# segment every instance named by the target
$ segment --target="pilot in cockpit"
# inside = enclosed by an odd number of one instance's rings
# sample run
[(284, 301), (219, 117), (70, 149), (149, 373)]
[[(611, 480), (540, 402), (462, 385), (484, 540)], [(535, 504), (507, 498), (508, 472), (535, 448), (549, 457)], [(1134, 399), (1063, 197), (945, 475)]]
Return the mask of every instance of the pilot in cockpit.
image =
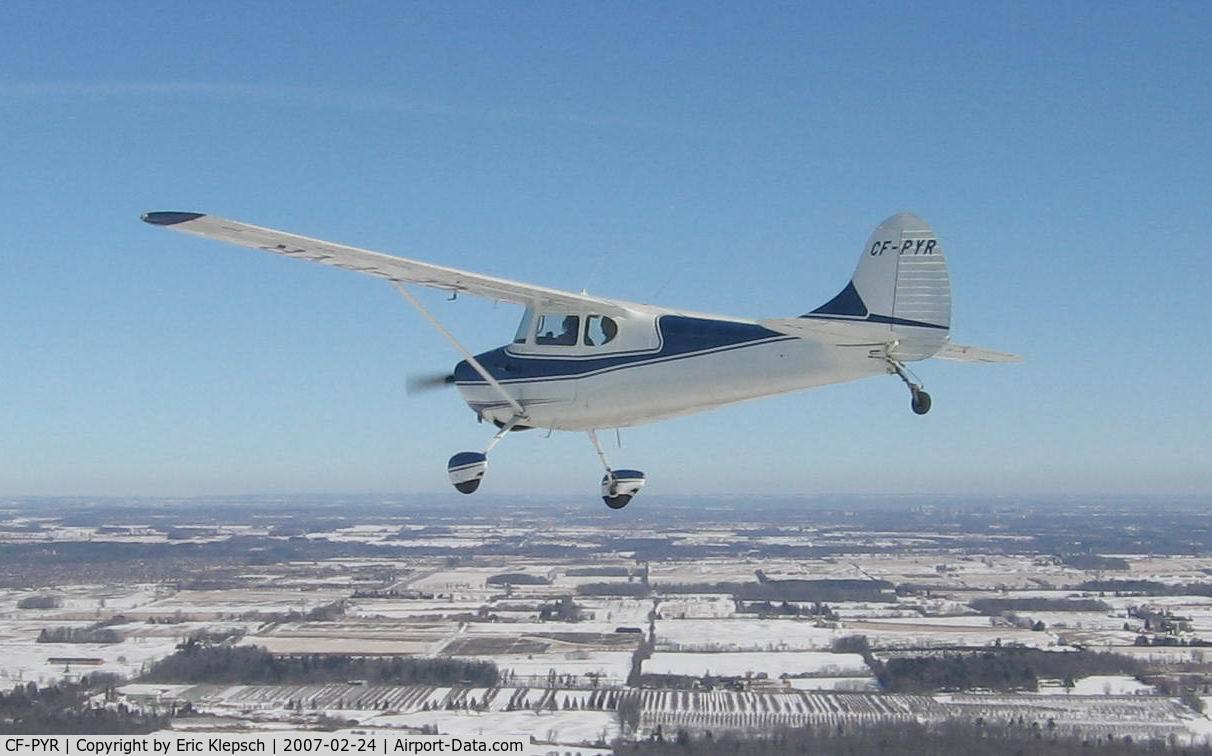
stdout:
[(560, 334), (556, 339), (556, 343), (563, 345), (575, 345), (577, 341), (577, 337), (579, 328), (579, 318), (575, 316), (565, 316), (562, 322), (562, 330)]
[(569, 315), (563, 318), (561, 325), (561, 332), (557, 335), (550, 331), (537, 335), (536, 344), (569, 346), (568, 345), (576, 345), (579, 328), (579, 316)]

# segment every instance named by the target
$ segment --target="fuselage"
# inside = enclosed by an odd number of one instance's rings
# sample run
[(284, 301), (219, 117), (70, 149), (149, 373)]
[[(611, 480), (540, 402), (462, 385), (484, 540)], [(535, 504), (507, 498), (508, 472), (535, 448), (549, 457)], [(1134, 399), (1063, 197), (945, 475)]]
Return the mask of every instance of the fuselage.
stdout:
[[(526, 412), (524, 426), (569, 430), (625, 427), (701, 411), (736, 402), (865, 377), (886, 372), (883, 361), (871, 358), (871, 345), (838, 346), (776, 332), (753, 321), (631, 305), (606, 314), (526, 311), (514, 343), (476, 355), (476, 359)], [(482, 418), (501, 425), (514, 419), (515, 411), (467, 360), (456, 365), (454, 380), (467, 403)]]

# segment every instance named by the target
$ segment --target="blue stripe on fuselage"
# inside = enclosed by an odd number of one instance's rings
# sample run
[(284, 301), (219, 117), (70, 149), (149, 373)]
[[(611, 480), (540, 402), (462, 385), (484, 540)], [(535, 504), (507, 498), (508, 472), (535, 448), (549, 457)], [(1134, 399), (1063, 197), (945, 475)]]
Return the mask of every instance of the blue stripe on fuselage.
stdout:
[[(559, 380), (583, 377), (587, 375), (739, 348), (771, 340), (788, 340), (796, 338), (753, 324), (662, 314), (657, 320), (661, 347), (654, 351), (609, 354), (598, 357), (561, 358), (549, 356), (521, 356), (510, 353), (506, 346), (475, 356), (493, 377), (502, 383)], [(454, 371), (455, 382), (462, 384), (486, 384), (481, 376), (465, 361), (460, 361)]]

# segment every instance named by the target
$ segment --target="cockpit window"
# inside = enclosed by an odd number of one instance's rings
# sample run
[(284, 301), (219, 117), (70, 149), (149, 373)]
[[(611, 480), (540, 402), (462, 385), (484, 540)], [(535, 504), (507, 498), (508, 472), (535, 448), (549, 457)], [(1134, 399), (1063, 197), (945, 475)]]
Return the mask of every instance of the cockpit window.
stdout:
[(584, 344), (588, 346), (600, 346), (611, 342), (617, 334), (618, 330), (617, 323), (610, 317), (598, 315), (589, 315), (587, 319), (584, 337)]
[(531, 326), (534, 319), (534, 313), (532, 309), (527, 308), (524, 313), (521, 321), (518, 327), (513, 340), (513, 344), (525, 344), (531, 331)]
[(540, 316), (536, 333), (535, 343), (539, 345), (550, 345), (571, 346), (576, 345), (579, 332), (580, 322), (579, 316), (548, 313)]

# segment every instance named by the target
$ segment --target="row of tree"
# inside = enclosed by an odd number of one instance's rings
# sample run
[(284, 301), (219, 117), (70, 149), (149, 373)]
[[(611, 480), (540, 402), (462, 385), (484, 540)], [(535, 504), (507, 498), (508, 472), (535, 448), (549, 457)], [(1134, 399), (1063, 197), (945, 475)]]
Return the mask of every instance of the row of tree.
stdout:
[(348, 655), (313, 654), (277, 656), (257, 646), (210, 646), (192, 639), (180, 646), (175, 653), (153, 664), (141, 678), (142, 682), (230, 684), (282, 684), (293, 685), (329, 683), (356, 680), (374, 684), (390, 684), (463, 685), (483, 687), (496, 686), (500, 674), (492, 662), (462, 660), (450, 658), (372, 657)]
[(1012, 646), (977, 649), (954, 649), (918, 656), (898, 656), (882, 661), (875, 657), (865, 636), (855, 635), (836, 639), (831, 646), (832, 652), (861, 654), (884, 691), (902, 693), (922, 693), (979, 689), (1006, 691), (1035, 691), (1041, 678), (1060, 679), (1069, 682), (1092, 675), (1122, 674), (1142, 678), (1147, 672), (1145, 665), (1137, 659), (1120, 654), (1082, 650), (1058, 652)]
[(788, 728), (754, 735), (731, 733), (715, 736), (710, 732), (692, 734), (683, 728), (666, 734), (659, 726), (648, 739), (637, 741), (619, 741), (613, 750), (616, 756), (780, 756), (786, 754), (829, 754), (833, 756), (866, 756), (870, 754), (886, 754), (890, 756), (1022, 756), (1027, 753), (1033, 756), (1141, 756), (1145, 754), (1212, 754), (1212, 748), (1207, 745), (1180, 745), (1154, 740), (1135, 742), (1129, 736), (1109, 736), (1089, 739), (1059, 734), (1052, 728), (1034, 723), (995, 725), (986, 723), (954, 721), (937, 725), (927, 725), (915, 722), (888, 722), (851, 728), (827, 727)]
[(1071, 681), (1092, 675), (1123, 674), (1141, 677), (1146, 670), (1138, 660), (1123, 655), (1088, 651), (1054, 652), (1021, 648), (1002, 648), (987, 651), (949, 653), (941, 655), (891, 658), (885, 664), (871, 659), (876, 676), (885, 691), (913, 693), (981, 689), (1004, 691), (1037, 690), (1039, 679), (1046, 677)]
[(103, 706), (91, 704), (91, 698), (99, 692), (110, 690), (119, 681), (115, 676), (103, 674), (82, 677), (78, 682), (64, 682), (40, 688), (32, 682), (17, 686), (7, 693), (0, 693), (0, 732), (8, 734), (138, 734), (156, 731), (168, 727), (170, 716), (152, 715), (130, 710), (123, 705)]
[(1097, 599), (1032, 597), (1033, 598), (979, 598), (968, 602), (971, 607), (982, 614), (994, 616), (1007, 612), (1044, 611), (1096, 611), (1105, 612), (1113, 610), (1108, 604)]

